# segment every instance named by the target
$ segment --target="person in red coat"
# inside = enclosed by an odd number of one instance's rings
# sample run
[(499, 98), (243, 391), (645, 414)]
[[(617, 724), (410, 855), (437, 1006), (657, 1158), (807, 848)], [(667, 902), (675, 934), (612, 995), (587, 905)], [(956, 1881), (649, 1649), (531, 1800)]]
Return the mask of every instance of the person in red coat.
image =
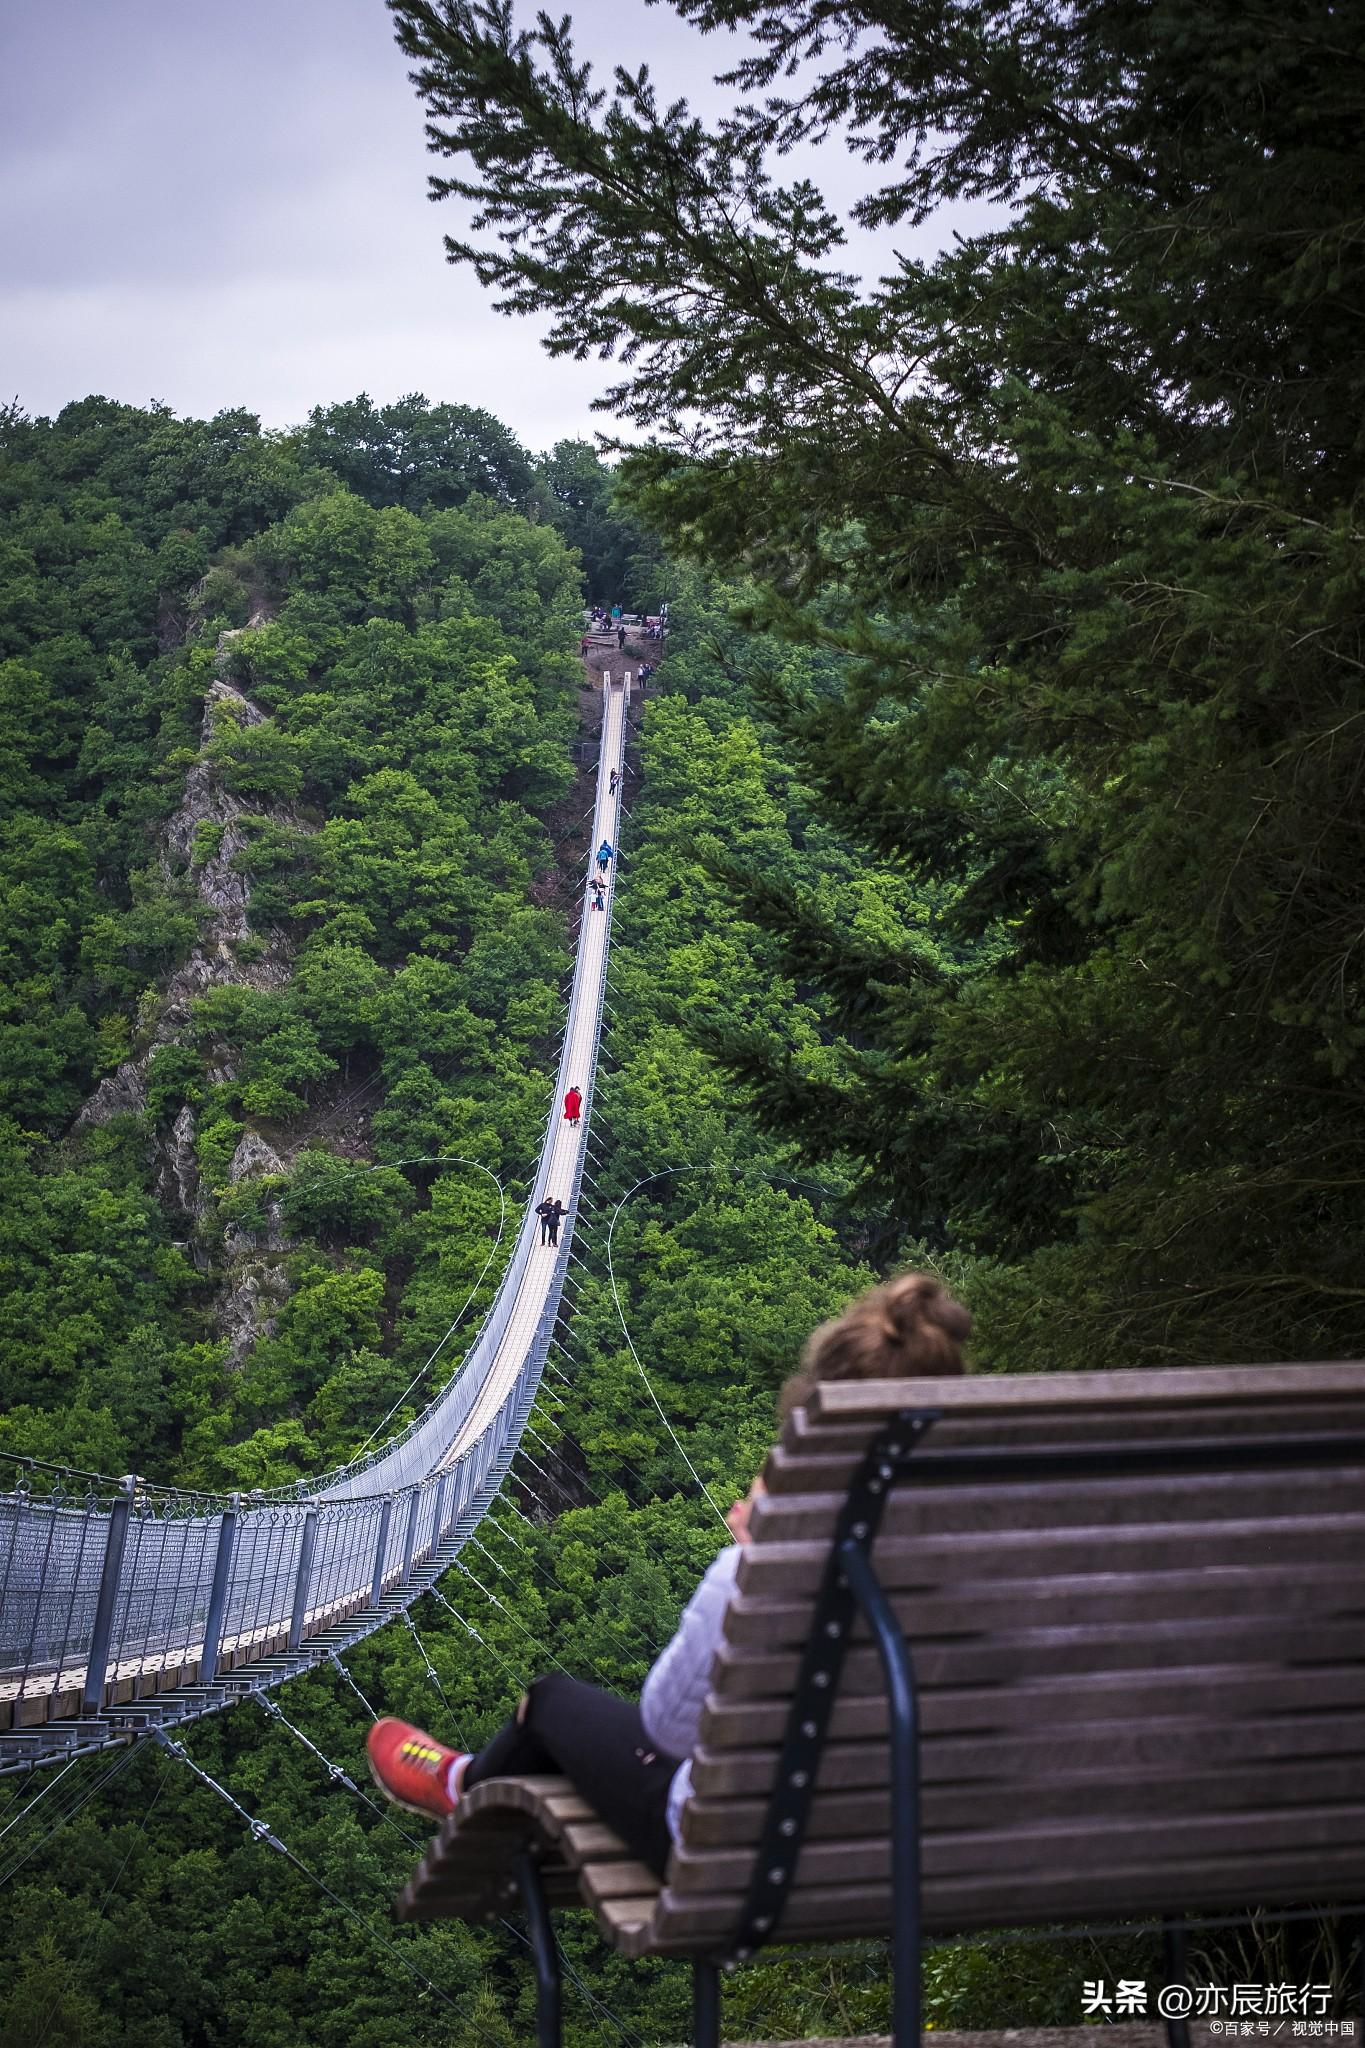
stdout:
[(582, 1101), (581, 1091), (575, 1086), (571, 1086), (567, 1092), (564, 1101), (564, 1117), (575, 1128), (579, 1124)]

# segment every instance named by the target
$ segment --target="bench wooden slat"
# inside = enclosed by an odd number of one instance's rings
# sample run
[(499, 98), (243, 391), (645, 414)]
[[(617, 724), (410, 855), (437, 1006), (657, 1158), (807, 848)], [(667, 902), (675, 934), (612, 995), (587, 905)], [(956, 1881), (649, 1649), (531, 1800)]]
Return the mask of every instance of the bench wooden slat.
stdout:
[[(475, 1865), (433, 1870), (425, 1859), (398, 1901), (397, 1915), (400, 1919), (443, 1917), (483, 1918), (507, 1913), (515, 1904), (518, 1895), (512, 1865), (500, 1870), (484, 1870)], [(541, 1874), (548, 1900), (558, 1908), (580, 1903), (578, 1875), (562, 1864), (551, 1861), (542, 1866)]]
[[(994, 1412), (984, 1416), (962, 1409), (942, 1414), (925, 1440), (925, 1449), (998, 1448), (1041, 1449), (1128, 1443), (1138, 1428), (1144, 1440), (1236, 1439), (1356, 1432), (1362, 1428), (1365, 1386), (1351, 1400), (1335, 1394), (1232, 1405), (1196, 1404), (1169, 1409), (1143, 1409), (1136, 1423), (1131, 1411), (1096, 1409)], [(838, 1459), (846, 1476), (866, 1451), (869, 1434), (867, 1420), (815, 1419), (799, 1408), (785, 1422), (778, 1438), (783, 1449), (814, 1458)]]
[(633, 1858), (625, 1857), (617, 1860), (591, 1862), (584, 1865), (579, 1873), (582, 1895), (594, 1908), (601, 1902), (623, 1898), (635, 1900), (645, 1895), (651, 1885), (658, 1891), (658, 1881), (644, 1864)]
[[(1293, 1712), (1365, 1704), (1365, 1663), (1322, 1669), (1187, 1666), (1153, 1675), (1103, 1671), (1005, 1688), (926, 1688), (919, 1706), (925, 1749), (938, 1734), (952, 1734), (963, 1728), (1013, 1730), (1032, 1727), (1042, 1721), (1058, 1729), (1109, 1711), (1145, 1720), (1158, 1715), (1213, 1717), (1224, 1723), (1265, 1711)], [(786, 1702), (720, 1701), (711, 1695), (702, 1709), (701, 1736), (710, 1748), (743, 1747), (781, 1739), (786, 1723)], [(887, 1709), (884, 1698), (839, 1696), (828, 1723), (833, 1740), (866, 1739), (886, 1733)]]
[[(1193, 1800), (1183, 1825), (1173, 1830), (1169, 1817), (1130, 1816), (1123, 1825), (1122, 1856), (1138, 1862), (1160, 1854), (1173, 1871), (1186, 1859), (1243, 1852), (1255, 1856), (1269, 1875), (1279, 1851), (1346, 1845), (1365, 1833), (1365, 1806), (1358, 1797), (1349, 1804), (1278, 1810), (1260, 1807), (1231, 1813), (1212, 1811)], [(1083, 1814), (1066, 1819), (944, 1833), (924, 1831), (920, 1866), (927, 1886), (938, 1879), (1036, 1871), (1040, 1864), (1102, 1875), (1115, 1859), (1114, 1829), (1108, 1821)], [(885, 1834), (870, 1839), (808, 1842), (801, 1853), (791, 1893), (848, 1883), (891, 1880), (891, 1842)], [(754, 1858), (749, 1848), (691, 1850), (677, 1849), (669, 1866), (669, 1889), (675, 1894), (738, 1892), (746, 1886)]]
[(565, 1827), (563, 1838), (563, 1851), (573, 1868), (580, 1868), (590, 1863), (628, 1858), (632, 1854), (618, 1835), (595, 1817), (586, 1822), (576, 1822)]
[[(1262, 1620), (1270, 1640), (1295, 1603), (1302, 1620), (1360, 1616), (1361, 1580), (1354, 1567), (1337, 1565), (1311, 1571), (1307, 1565), (1259, 1574), (1249, 1567), (1211, 1567), (1207, 1573), (1132, 1574), (1104, 1573), (1039, 1580), (1001, 1578), (993, 1584), (971, 1583), (948, 1592), (891, 1592), (890, 1605), (911, 1644), (945, 1638), (952, 1627), (978, 1637), (1006, 1627), (1022, 1612), (1028, 1611), (1041, 1629), (1101, 1628), (1119, 1621), (1126, 1624)], [(810, 1626), (810, 1600), (732, 1597), (725, 1620), (725, 1643), (739, 1653), (803, 1645)], [(858, 1619), (852, 1630), (853, 1640), (867, 1639), (867, 1627)]]
[(514, 1777), (486, 1780), (468, 1790), (461, 1798), (457, 1814), (442, 1824), (443, 1828), (465, 1825), (469, 1818), (485, 1810), (504, 1811), (509, 1807), (532, 1813), (549, 1810), (559, 1802), (567, 1801), (585, 1804), (570, 1780), (561, 1774), (532, 1777)]
[[(1365, 1460), (1324, 1470), (1205, 1475), (1179, 1474), (1159, 1484), (1114, 1480), (1106, 1496), (1099, 1481), (1062, 1487), (1052, 1482), (965, 1482), (952, 1486), (899, 1487), (890, 1493), (878, 1539), (915, 1537), (939, 1545), (969, 1537), (979, 1544), (1009, 1545), (1029, 1535), (1064, 1537), (1072, 1527), (1089, 1527), (1123, 1534), (1164, 1524), (1188, 1529), (1213, 1524), (1233, 1527), (1359, 1514)], [(802, 1464), (785, 1491), (767, 1493), (755, 1504), (750, 1525), (761, 1546), (797, 1542), (829, 1544), (846, 1491), (828, 1487)]]
[[(1260, 1766), (1229, 1772), (1207, 1770), (1133, 1774), (1117, 1779), (1110, 1773), (1085, 1773), (1041, 1783), (1015, 1781), (1004, 1794), (1016, 1826), (1085, 1812), (1114, 1823), (1134, 1815), (1167, 1814), (1185, 1817), (1195, 1792), (1209, 1811), (1265, 1805), (1289, 1805), (1357, 1796), (1365, 1782), (1365, 1754), (1301, 1762), (1281, 1760), (1271, 1772)], [(683, 1809), (683, 1842), (690, 1849), (731, 1848), (757, 1844), (766, 1810), (763, 1800), (733, 1797), (714, 1799), (694, 1794)], [(807, 1830), (808, 1840), (860, 1839), (885, 1832), (890, 1798), (885, 1783), (866, 1790), (822, 1792), (817, 1783)], [(999, 1819), (1002, 1802), (1000, 1783), (925, 1786), (921, 1793), (923, 1826), (937, 1833), (985, 1826)]]
[[(1018, 1531), (1047, 1530), (1081, 1523), (1098, 1528), (1167, 1521), (1202, 1522), (1218, 1519), (1278, 1521), (1349, 1512), (1358, 1506), (1365, 1461), (1359, 1457), (1318, 1467), (1176, 1472), (1158, 1476), (1136, 1474), (1082, 1478), (1002, 1477), (995, 1479), (933, 1477), (926, 1459), (924, 1480), (910, 1480), (893, 1491), (887, 1505), (888, 1529), (936, 1535), (988, 1530), (1004, 1540)], [(765, 1486), (779, 1498), (796, 1493), (816, 1495), (833, 1491), (823, 1477), (824, 1461), (810, 1461), (777, 1449), (764, 1467)], [(758, 1503), (752, 1526), (764, 1545), (772, 1539), (767, 1530), (768, 1502)], [(832, 1532), (815, 1529), (816, 1539)]]
[(655, 1952), (650, 1945), (651, 1924), (660, 1894), (656, 1884), (651, 1889), (636, 1896), (601, 1900), (596, 1907), (598, 1926), (611, 1945), (627, 1956), (636, 1956)]
[(817, 1384), (806, 1407), (812, 1418), (877, 1422), (906, 1408), (937, 1408), (946, 1413), (963, 1409), (977, 1416), (1033, 1410), (1099, 1407), (1105, 1411), (1177, 1408), (1186, 1404), (1226, 1404), (1233, 1408), (1250, 1398), (1258, 1402), (1325, 1397), (1365, 1398), (1365, 1367), (1358, 1361), (1237, 1366), (925, 1377), (894, 1380), (828, 1381)]
[[(925, 1921), (928, 1932), (957, 1933), (1093, 1915), (1100, 1897), (1094, 1873), (1041, 1872), (1034, 1878), (940, 1880), (925, 1893)], [(1197, 1908), (1213, 1900), (1227, 1906), (1263, 1903), (1271, 1872), (1244, 1854), (1190, 1860), (1171, 1870), (1166, 1859), (1129, 1865), (1117, 1843), (1103, 1879), (1104, 1916), (1151, 1912), (1154, 1895), (1171, 1911)], [(889, 1931), (890, 1889), (884, 1885), (830, 1886), (793, 1895), (774, 1939), (807, 1941), (841, 1935), (878, 1935)], [(647, 1953), (690, 1953), (702, 1944), (723, 1942), (737, 1925), (741, 1904), (740, 1894), (685, 1898), (665, 1886), (648, 1940)], [(1305, 1902), (1365, 1900), (1359, 1842), (1339, 1848), (1320, 1848), (1276, 1857), (1275, 1885)]]
[[(988, 1730), (967, 1735), (947, 1733), (924, 1745), (922, 1768), (925, 1784), (972, 1780), (1004, 1786), (1025, 1775), (1062, 1782), (1077, 1773), (1168, 1768), (1177, 1752), (1185, 1769), (1257, 1762), (1271, 1766), (1282, 1758), (1342, 1755), (1365, 1758), (1365, 1714), (1332, 1712), (1250, 1717), (1214, 1728), (1206, 1720), (1157, 1715), (1135, 1724), (1118, 1700), (1112, 1703), (1117, 1718), (1067, 1725), (1064, 1755), (1053, 1730), (1046, 1726), (1009, 1731)], [(702, 1797), (767, 1796), (772, 1788), (777, 1758), (777, 1742), (760, 1747), (717, 1749), (703, 1740), (693, 1760), (693, 1789)], [(830, 1743), (821, 1758), (819, 1782), (826, 1789), (857, 1789), (889, 1783), (888, 1745), (883, 1741)]]
[[(948, 1537), (914, 1536), (914, 1561), (921, 1574), (913, 1583), (932, 1588), (1005, 1575), (1014, 1580), (1122, 1572), (1136, 1565), (1145, 1575), (1185, 1571), (1184, 1585), (1192, 1587), (1201, 1572), (1249, 1566), (1278, 1588), (1299, 1580), (1306, 1567), (1355, 1570), (1360, 1516), (1310, 1517), (1274, 1524), (1248, 1520), (1209, 1523), (1159, 1522), (1126, 1528), (1080, 1526), (1036, 1532), (1005, 1546), (997, 1536), (974, 1531)], [(772, 1554), (779, 1563), (797, 1568), (796, 1592), (812, 1595), (819, 1583), (818, 1565), (825, 1548), (773, 1543)], [(772, 1571), (750, 1567), (747, 1577), (754, 1583), (777, 1576), (776, 1563)], [(897, 1537), (894, 1528), (878, 1541), (889, 1546)], [(1191, 1562), (1195, 1543), (1201, 1563), (1198, 1572)], [(790, 1598), (793, 1593), (784, 1587), (773, 1597)]]
[[(1158, 1670), (1195, 1661), (1238, 1663), (1263, 1660), (1269, 1650), (1284, 1661), (1336, 1661), (1361, 1654), (1365, 1605), (1353, 1615), (1288, 1617), (1268, 1612), (1226, 1620), (1163, 1620), (1021, 1630), (980, 1639), (912, 1636), (916, 1680), (921, 1686), (965, 1685), (1078, 1674), (1102, 1665), (1111, 1669)], [(800, 1664), (800, 1647), (773, 1652), (726, 1645), (719, 1651), (711, 1673), (711, 1690), (721, 1699), (788, 1697)], [(884, 1682), (879, 1654), (869, 1643), (849, 1650), (839, 1686), (844, 1697), (882, 1691)]]
[[(938, 1577), (938, 1560), (929, 1561), (916, 1541), (876, 1545), (873, 1564), (905, 1627), (915, 1634), (945, 1634), (960, 1616), (955, 1633), (1008, 1625), (1018, 1617), (1020, 1601), (1036, 1602), (1040, 1626), (1103, 1620), (1122, 1602), (1125, 1616), (1214, 1616), (1220, 1612), (1264, 1612), (1276, 1601), (1299, 1606), (1295, 1588), (1304, 1587), (1305, 1597), (1335, 1603), (1334, 1611), (1349, 1611), (1349, 1580), (1365, 1578), (1358, 1561), (1365, 1556), (1365, 1516), (1250, 1527), (1226, 1553), (1199, 1569), (1189, 1561), (1203, 1550), (1193, 1529), (1181, 1540), (1164, 1534), (1153, 1542), (1144, 1564), (1141, 1544), (1107, 1549), (1104, 1532), (1096, 1530), (1088, 1561), (1050, 1575), (1031, 1570), (1031, 1553), (999, 1551), (994, 1559), (978, 1550), (956, 1584)], [(810, 1604), (821, 1583), (827, 1546), (773, 1545), (770, 1554), (742, 1561), (728, 1614), (761, 1612), (765, 1606)], [(1258, 1542), (1275, 1556), (1274, 1564), (1251, 1562)], [(726, 1627), (726, 1640), (743, 1640), (742, 1633)]]

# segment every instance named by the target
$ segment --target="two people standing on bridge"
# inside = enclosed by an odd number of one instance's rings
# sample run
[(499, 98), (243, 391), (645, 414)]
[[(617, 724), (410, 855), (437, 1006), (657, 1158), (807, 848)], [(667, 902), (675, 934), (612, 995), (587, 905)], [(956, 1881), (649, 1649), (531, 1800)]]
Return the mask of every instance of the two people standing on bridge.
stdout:
[[(662, 1877), (691, 1781), (690, 1755), (696, 1747), (711, 1668), (743, 1547), (750, 1539), (751, 1515), (762, 1512), (763, 1481), (756, 1477), (746, 1497), (734, 1503), (725, 1519), (735, 1541), (715, 1558), (683, 1612), (678, 1631), (652, 1666), (637, 1704), (556, 1671), (532, 1683), (513, 1715), (478, 1754), (459, 1753), (409, 1724), (388, 1717), (375, 1723), (367, 1742), (371, 1774), (392, 1801), (437, 1819), (451, 1812), (463, 1792), (493, 1776), (562, 1774), (651, 1871)], [(970, 1330), (970, 1316), (931, 1275), (906, 1273), (867, 1292), (808, 1339), (797, 1370), (778, 1397), (782, 1417), (806, 1403), (816, 1382), (959, 1374), (966, 1369), (961, 1348)]]
[(613, 855), (613, 849), (609, 840), (604, 838), (597, 851), (596, 858), (598, 867), (604, 876)]
[(558, 1246), (559, 1221), (567, 1212), (564, 1205), (556, 1198), (552, 1199), (548, 1197), (536, 1206), (535, 1214), (539, 1217), (541, 1224), (540, 1245)]
[(580, 1089), (575, 1085), (571, 1085), (564, 1098), (564, 1119), (573, 1127), (577, 1127), (580, 1120), (582, 1096)]

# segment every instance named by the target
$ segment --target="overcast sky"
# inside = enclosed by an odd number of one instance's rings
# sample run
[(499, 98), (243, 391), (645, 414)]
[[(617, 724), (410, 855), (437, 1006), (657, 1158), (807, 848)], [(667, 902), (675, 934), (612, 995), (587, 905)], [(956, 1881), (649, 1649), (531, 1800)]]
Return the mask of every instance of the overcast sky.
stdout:
[[(379, 0), (0, 0), (0, 403), (15, 395), (29, 412), (50, 414), (88, 392), (198, 415), (245, 405), (272, 427), (300, 423), (311, 407), (367, 391), (380, 402), (410, 391), (490, 408), (535, 449), (606, 423), (588, 408), (607, 378), (604, 366), (545, 359), (535, 323), (497, 316), (470, 273), (445, 263), (441, 235), (454, 224), (450, 203), (431, 205), (421, 110)], [(664, 7), (633, 0), (567, 0), (594, 56), (648, 59), (663, 85), (705, 102), (709, 77), (727, 62), (725, 41), (701, 38)], [(862, 174), (835, 161), (833, 182), (851, 194)]]

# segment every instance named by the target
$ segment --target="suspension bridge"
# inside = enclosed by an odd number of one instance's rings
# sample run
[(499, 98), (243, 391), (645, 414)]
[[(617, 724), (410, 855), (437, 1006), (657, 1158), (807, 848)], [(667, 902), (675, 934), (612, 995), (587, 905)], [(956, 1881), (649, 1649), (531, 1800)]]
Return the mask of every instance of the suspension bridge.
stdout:
[[(347, 1465), (297, 1488), (218, 1496), (16, 1461), (9, 1492), (0, 1495), (0, 1773), (26, 1769), (163, 1731), (270, 1689), (330, 1658), (406, 1611), (448, 1570), (494, 1500), (513, 1458), (538, 1391), (568, 1274), (587, 1151), (607, 979), (614, 887), (601, 914), (587, 903), (595, 847), (604, 839), (618, 849), (631, 676), (618, 683), (602, 676), (603, 716), (574, 972), (560, 1059), (529, 1202), (497, 1291), (461, 1369), (408, 1427)], [(556, 1197), (565, 1207), (557, 1244), (542, 1244), (536, 1206)], [(583, 1094), (580, 1121), (569, 1125), (559, 1107), (570, 1084)]]

